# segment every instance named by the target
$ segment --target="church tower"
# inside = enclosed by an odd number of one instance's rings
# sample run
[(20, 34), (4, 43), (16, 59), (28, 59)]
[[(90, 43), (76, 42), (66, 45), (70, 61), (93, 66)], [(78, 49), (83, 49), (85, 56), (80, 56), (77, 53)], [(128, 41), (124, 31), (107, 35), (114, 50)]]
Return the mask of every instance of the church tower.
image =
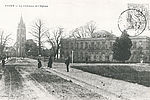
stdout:
[(26, 31), (25, 22), (24, 24), (23, 19), (21, 15), (20, 21), (18, 25), (17, 34), (16, 48), (16, 56), (20, 57), (24, 57), (25, 55), (25, 49), (26, 35)]

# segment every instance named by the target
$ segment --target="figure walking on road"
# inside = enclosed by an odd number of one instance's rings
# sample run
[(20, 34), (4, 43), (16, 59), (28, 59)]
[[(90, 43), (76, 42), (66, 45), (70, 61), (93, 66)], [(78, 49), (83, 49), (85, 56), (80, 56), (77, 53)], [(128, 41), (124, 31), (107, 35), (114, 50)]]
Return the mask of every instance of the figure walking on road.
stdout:
[(5, 63), (5, 59), (2, 59), (2, 66), (4, 69)]
[(68, 56), (66, 60), (65, 61), (66, 66), (67, 68), (67, 72), (69, 72), (69, 68), (70, 60), (71, 60), (69, 56)]
[(53, 60), (52, 62), (52, 57), (51, 56), (49, 57), (48, 66), (49, 68), (53, 68), (52, 67)]
[(38, 68), (41, 68), (42, 66), (42, 64), (39, 58), (38, 59)]

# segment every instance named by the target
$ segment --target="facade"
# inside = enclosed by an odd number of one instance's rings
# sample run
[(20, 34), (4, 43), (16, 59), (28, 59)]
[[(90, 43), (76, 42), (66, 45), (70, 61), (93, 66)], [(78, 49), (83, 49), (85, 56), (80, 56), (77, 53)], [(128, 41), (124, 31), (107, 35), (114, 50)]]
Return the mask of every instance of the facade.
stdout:
[(142, 60), (145, 62), (150, 62), (150, 37), (143, 36), (140, 36), (136, 37), (131, 37), (132, 43), (131, 54), (132, 54), (129, 60), (129, 61), (134, 62), (140, 62)]
[(25, 49), (26, 35), (26, 27), (24, 21), (23, 23), (23, 19), (21, 15), (20, 21), (18, 25), (17, 34), (16, 48), (16, 56), (20, 57), (24, 57), (25, 55)]
[[(70, 56), (73, 58), (73, 62), (114, 62), (113, 55), (112, 46), (113, 48), (113, 43), (115, 42), (116, 38), (116, 36), (111, 33), (108, 32), (103, 30), (103, 31), (98, 32), (91, 38), (80, 38), (72, 39), (70, 38), (66, 39), (62, 39), (61, 42), (60, 57), (63, 59), (67, 56), (69, 55)], [(132, 42), (133, 46), (132, 45), (131, 52), (132, 54), (129, 60), (129, 62), (139, 62), (143, 59), (145, 62), (149, 62), (150, 60), (150, 38), (148, 37), (141, 36), (137, 37), (131, 37)]]

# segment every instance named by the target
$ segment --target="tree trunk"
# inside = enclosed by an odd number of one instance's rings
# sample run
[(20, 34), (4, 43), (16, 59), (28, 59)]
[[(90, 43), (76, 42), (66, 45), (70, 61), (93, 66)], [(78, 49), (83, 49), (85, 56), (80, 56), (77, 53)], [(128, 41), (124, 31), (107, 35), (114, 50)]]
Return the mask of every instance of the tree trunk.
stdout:
[(39, 55), (41, 55), (41, 38), (40, 33), (41, 35), (40, 27), (39, 30), (39, 39), (38, 43), (39, 41), (38, 45), (39, 43), (39, 49), (38, 47), (39, 51)]
[(56, 55), (57, 61), (58, 59), (58, 50), (57, 48)]

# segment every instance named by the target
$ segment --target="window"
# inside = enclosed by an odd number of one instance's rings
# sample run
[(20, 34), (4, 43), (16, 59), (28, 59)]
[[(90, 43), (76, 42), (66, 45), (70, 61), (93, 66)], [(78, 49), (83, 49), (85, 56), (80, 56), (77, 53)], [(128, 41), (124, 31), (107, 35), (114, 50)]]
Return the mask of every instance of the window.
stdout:
[(133, 42), (133, 48), (136, 48), (136, 42)]
[(106, 48), (105, 43), (105, 41), (102, 41), (102, 44), (101, 49), (105, 50), (104, 49)]
[(91, 42), (91, 49), (94, 49), (94, 42)]
[(80, 49), (83, 49), (83, 42), (80, 42)]
[(97, 42), (97, 48), (98, 50), (100, 46), (100, 42)]
[(96, 59), (96, 55), (94, 55), (94, 59)]
[(104, 34), (103, 37), (106, 37), (106, 34)]
[(100, 38), (101, 36), (99, 33), (97, 37)]
[(70, 47), (71, 45), (71, 49), (73, 49), (73, 43), (71, 43)]
[(81, 61), (83, 58), (83, 53), (81, 51), (80, 55)]
[(77, 49), (79, 49), (79, 43), (77, 43)]
[(85, 48), (88, 48), (88, 44), (89, 43), (85, 42)]

